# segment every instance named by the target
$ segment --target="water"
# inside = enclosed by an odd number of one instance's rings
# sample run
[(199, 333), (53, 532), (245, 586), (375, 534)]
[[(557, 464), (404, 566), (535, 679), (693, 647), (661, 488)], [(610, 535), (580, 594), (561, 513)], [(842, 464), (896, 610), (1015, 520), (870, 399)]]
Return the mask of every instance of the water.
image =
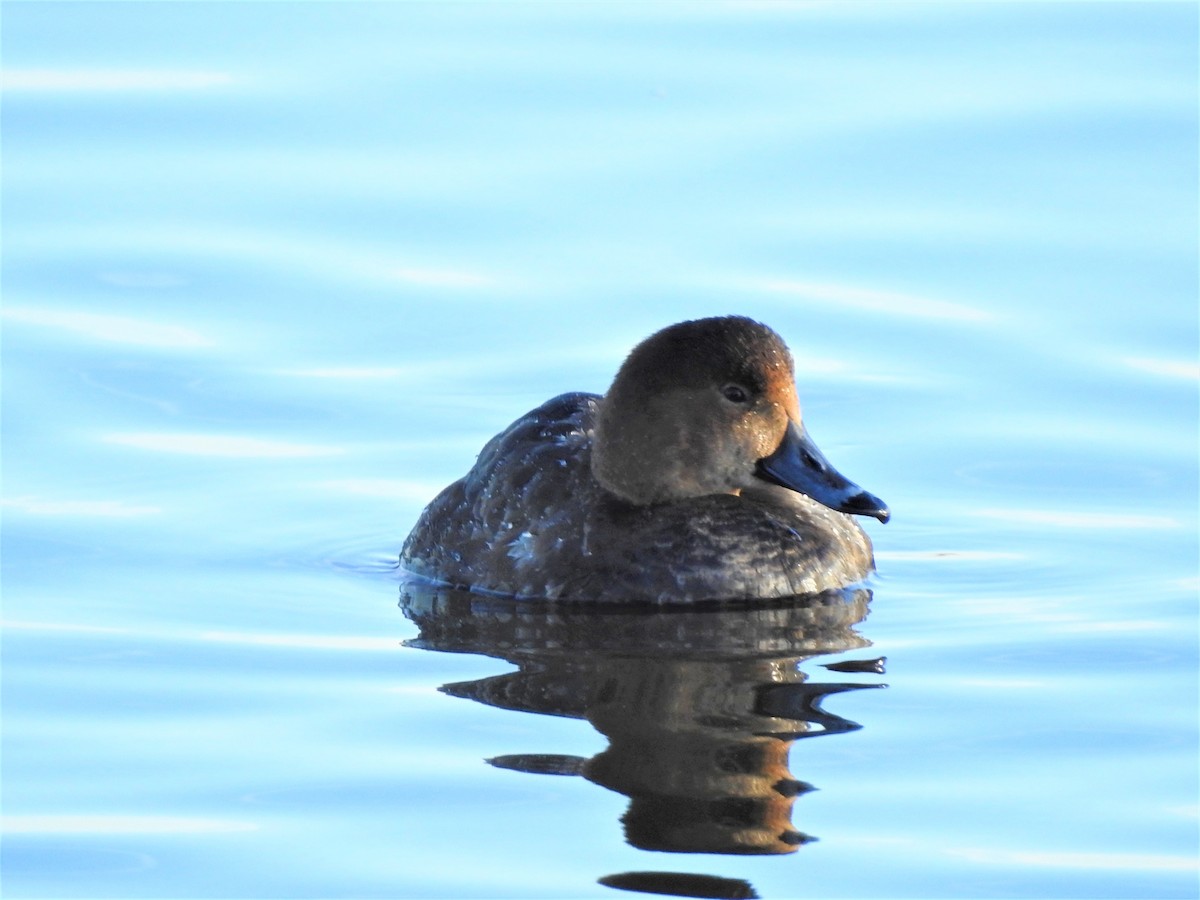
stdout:
[[(1197, 11), (1192, 4), (712, 4), (6, 4), (4, 10), (3, 892), (10, 897), (613, 897), (618, 889), (780, 897), (1197, 897)], [(466, 469), (485, 439), (544, 398), (568, 389), (602, 391), (629, 346), (668, 322), (734, 311), (780, 330), (795, 351), (805, 419), (834, 464), (893, 508), (891, 524), (870, 526), (880, 564), (870, 594), (841, 607), (600, 618), (402, 589), (391, 562), (425, 501)], [(823, 667), (884, 656), (887, 674)]]

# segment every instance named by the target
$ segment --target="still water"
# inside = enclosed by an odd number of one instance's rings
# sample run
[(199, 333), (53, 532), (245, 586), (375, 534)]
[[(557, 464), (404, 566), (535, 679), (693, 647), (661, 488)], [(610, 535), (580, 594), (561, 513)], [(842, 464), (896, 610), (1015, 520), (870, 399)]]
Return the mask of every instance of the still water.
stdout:
[[(1197, 6), (1189, 3), (569, 3), (10, 3), (3, 7), (3, 894), (12, 897), (613, 897), (640, 891), (723, 897), (1197, 897)], [(629, 346), (674, 320), (737, 312), (768, 322), (793, 346), (807, 422), (833, 463), (892, 507), (891, 524), (870, 523), (879, 571), (863, 590), (835, 603), (656, 613), (505, 604), (401, 582), (394, 557), (424, 504), (514, 417), (563, 390), (602, 391)]]

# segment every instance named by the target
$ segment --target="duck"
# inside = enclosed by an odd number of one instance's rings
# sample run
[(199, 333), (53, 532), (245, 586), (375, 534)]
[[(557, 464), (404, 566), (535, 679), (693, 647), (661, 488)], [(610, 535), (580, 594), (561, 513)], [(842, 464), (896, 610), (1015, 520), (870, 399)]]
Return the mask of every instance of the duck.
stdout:
[(687, 604), (715, 601), (776, 600), (842, 591), (862, 583), (875, 568), (871, 541), (854, 517), (891, 518), (887, 505), (840, 474), (817, 448), (802, 422), (792, 356), (783, 339), (768, 326), (741, 315), (688, 320), (662, 329), (633, 347), (604, 396), (582, 392), (564, 393), (531, 410), (485, 444), (470, 471), (439, 493), (425, 508), (402, 547), (398, 564), (407, 577), (486, 595), (565, 602)]

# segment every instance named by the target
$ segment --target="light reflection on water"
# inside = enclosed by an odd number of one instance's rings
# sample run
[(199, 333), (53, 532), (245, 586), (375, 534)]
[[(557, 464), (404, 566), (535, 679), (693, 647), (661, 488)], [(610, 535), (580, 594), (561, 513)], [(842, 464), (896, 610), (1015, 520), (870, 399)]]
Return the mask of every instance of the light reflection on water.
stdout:
[[(4, 24), (3, 871), (8, 896), (613, 896), (613, 888), (771, 896), (1196, 897), (1197, 520), (1196, 9), (1190, 4), (424, 4), (96, 4), (7, 4)], [(486, 439), (527, 409), (566, 389), (601, 391), (631, 344), (670, 321), (735, 311), (778, 329), (795, 350), (804, 414), (833, 460), (888, 499), (896, 518), (872, 531), (880, 567), (872, 593), (813, 638), (803, 609), (620, 618), (499, 607), (398, 586), (394, 555), (425, 501), (464, 471)], [(823, 670), (822, 664), (887, 655), (887, 691), (832, 689), (882, 684), (881, 676)], [(776, 854), (719, 853), (770, 832)]]

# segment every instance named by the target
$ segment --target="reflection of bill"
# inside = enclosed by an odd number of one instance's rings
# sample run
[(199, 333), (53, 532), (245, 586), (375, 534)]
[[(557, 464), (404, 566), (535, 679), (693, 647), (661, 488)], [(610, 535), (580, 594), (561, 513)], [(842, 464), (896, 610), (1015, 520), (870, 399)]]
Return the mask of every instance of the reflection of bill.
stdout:
[(424, 649), (475, 653), (502, 658), (518, 666), (518, 672), (442, 687), (444, 692), (502, 708), (586, 719), (610, 740), (608, 748), (590, 759), (534, 754), (495, 757), (494, 766), (548, 774), (577, 774), (631, 798), (623, 820), (627, 841), (646, 850), (742, 854), (791, 853), (812, 838), (791, 826), (792, 805), (811, 786), (793, 777), (788, 768), (790, 748), (796, 739), (857, 729), (858, 725), (821, 709), (821, 701), (830, 694), (879, 684), (811, 683), (797, 665), (806, 658), (869, 646), (852, 628), (865, 617), (870, 594), (864, 590), (748, 606), (658, 608), (543, 604), (497, 600), (413, 582), (404, 586), (400, 605), (421, 631), (409, 645)]
[(599, 878), (599, 883), (612, 888), (643, 893), (676, 895), (685, 897), (712, 898), (716, 900), (754, 900), (759, 896), (750, 884), (740, 879), (733, 879), (716, 876), (669, 872), (628, 872)]

